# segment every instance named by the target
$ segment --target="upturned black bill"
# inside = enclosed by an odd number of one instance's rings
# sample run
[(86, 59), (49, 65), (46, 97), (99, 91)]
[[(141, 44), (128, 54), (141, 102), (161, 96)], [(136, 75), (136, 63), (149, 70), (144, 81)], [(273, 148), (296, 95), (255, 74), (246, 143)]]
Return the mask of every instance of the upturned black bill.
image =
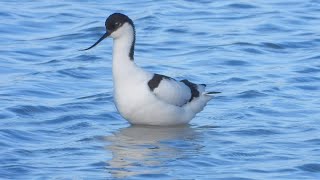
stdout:
[(108, 37), (110, 34), (109, 32), (106, 32), (98, 41), (88, 48), (80, 50), (81, 51), (85, 51), (90, 49), (94, 47), (98, 44), (104, 39)]

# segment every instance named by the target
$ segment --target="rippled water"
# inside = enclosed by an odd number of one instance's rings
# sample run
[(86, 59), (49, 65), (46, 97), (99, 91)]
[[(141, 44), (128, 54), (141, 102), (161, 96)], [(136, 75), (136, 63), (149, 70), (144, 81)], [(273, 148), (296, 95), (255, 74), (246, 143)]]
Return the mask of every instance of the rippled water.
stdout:
[[(153, 178), (164, 179), (320, 179), (320, 100), (320, 0), (248, 1), (182, 1), (104, 1), (89, 2), (83, 1), (9, 1), (0, 3), (0, 108), (0, 179), (149, 179)], [(205, 110), (194, 119), (189, 126), (168, 128), (131, 126), (118, 114), (113, 104), (111, 66), (112, 40), (107, 40), (93, 50), (86, 52), (77, 51), (89, 46), (103, 34), (105, 18), (113, 12), (121, 12), (130, 16), (135, 22), (137, 31), (136, 62), (150, 71), (156, 72), (179, 78), (183, 77), (199, 83), (207, 83), (211, 90), (222, 91), (221, 95), (209, 103)]]

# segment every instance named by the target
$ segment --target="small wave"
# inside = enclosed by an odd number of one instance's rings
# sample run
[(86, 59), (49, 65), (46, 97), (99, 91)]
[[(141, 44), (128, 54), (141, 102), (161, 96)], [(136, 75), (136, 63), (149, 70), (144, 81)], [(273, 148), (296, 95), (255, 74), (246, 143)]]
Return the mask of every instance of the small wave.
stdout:
[(226, 154), (224, 154), (224, 156), (230, 158), (235, 159), (233, 158), (240, 159), (249, 159), (261, 157), (265, 157), (269, 152), (264, 151), (258, 152), (229, 152)]
[(142, 17), (141, 17), (136, 20), (139, 21), (147, 21), (148, 23), (148, 21), (152, 22), (159, 21), (158, 16), (152, 15), (147, 15)]
[[(57, 124), (61, 125), (65, 123), (76, 122), (81, 124), (82, 123), (87, 123), (82, 120), (89, 120), (102, 121), (109, 120), (107, 121), (119, 120), (120, 116), (116, 113), (103, 113), (101, 114), (94, 115), (86, 114), (66, 115), (63, 115), (53, 119), (43, 121), (41, 123), (49, 125), (57, 125)], [(39, 123), (38, 121), (37, 123)]]
[(75, 68), (65, 69), (57, 71), (59, 73), (63, 75), (66, 75), (74, 78), (81, 79), (89, 79), (91, 78), (91, 74), (87, 73), (86, 73), (83, 71), (87, 69), (86, 68), (78, 67), (79, 68)]
[(4, 18), (7, 17), (8, 18), (12, 16), (10, 13), (4, 12), (0, 12), (0, 17)]
[(300, 169), (301, 169), (301, 170), (309, 172), (318, 173), (320, 172), (320, 164), (314, 163), (310, 163), (312, 164), (305, 164), (301, 166), (296, 167)]
[(169, 28), (171, 29), (167, 29), (166, 32), (172, 33), (176, 33), (180, 34), (181, 33), (185, 33), (189, 31), (187, 29), (179, 28)]
[(36, 167), (24, 164), (11, 164), (9, 165), (2, 165), (0, 169), (1, 178), (2, 177), (7, 177), (7, 179), (12, 179), (14, 177), (15, 177), (14, 179), (23, 179), (24, 176), (23, 175), (31, 173)]
[(233, 131), (231, 132), (238, 135), (251, 136), (268, 136), (273, 135), (280, 134), (280, 132), (274, 130), (262, 129), (244, 129), (246, 130), (241, 130)]
[[(61, 95), (55, 92), (46, 90), (40, 90), (42, 89), (36, 90), (37, 89), (33, 90), (31, 89), (27, 90), (23, 89), (25, 90), (19, 90), (15, 92), (18, 94), (23, 94), (25, 96), (35, 97), (44, 98), (56, 98), (61, 97)], [(35, 75), (34, 73), (33, 75)]]
[(294, 87), (304, 90), (313, 91), (318, 91), (320, 88), (320, 87), (316, 85), (317, 86), (311, 85), (299, 85)]
[(228, 61), (224, 61), (223, 65), (224, 63), (224, 65), (237, 66), (246, 66), (250, 65), (250, 63), (246, 61), (240, 60), (226, 60)]
[(311, 48), (317, 45), (312, 41), (290, 41), (288, 42), (283, 42), (282, 45), (284, 48), (299, 49), (309, 48), (309, 47)]
[(246, 49), (242, 49), (246, 52), (256, 54), (263, 54), (263, 51), (259, 50), (260, 49), (250, 48), (244, 48)]
[(10, 115), (6, 114), (0, 114), (0, 119), (6, 119), (10, 117)]
[(314, 55), (316, 56), (312, 56), (305, 59), (303, 60), (320, 60), (320, 55)]
[(227, 6), (231, 8), (246, 9), (251, 9), (258, 8), (258, 7), (253, 5), (241, 3), (232, 3), (234, 4), (230, 4)]
[(318, 138), (313, 139), (307, 140), (304, 142), (309, 143), (319, 146), (317, 145), (320, 145), (320, 139)]
[(88, 122), (78, 122), (80, 123), (76, 123), (69, 126), (64, 127), (64, 129), (68, 130), (72, 130), (70, 131), (75, 130), (81, 130), (81, 129), (90, 127), (92, 125)]
[(92, 54), (82, 54), (73, 58), (68, 59), (68, 61), (78, 61), (76, 62), (81, 61), (87, 62), (92, 61), (97, 61), (103, 59), (101, 58), (103, 57)]
[(42, 123), (49, 125), (52, 124), (52, 125), (66, 123), (70, 122), (74, 120), (79, 120), (83, 119), (90, 118), (88, 115), (82, 114), (78, 114), (80, 115), (64, 115), (57, 118), (51, 120), (47, 120)]
[(236, 97), (243, 98), (250, 98), (265, 97), (269, 95), (264, 93), (263, 93), (256, 90), (250, 90), (242, 92)]
[[(105, 28), (100, 26), (96, 27), (94, 27), (88, 28), (84, 30), (87, 34), (88, 32), (91, 37), (94, 36), (101, 37), (102, 33), (105, 32)], [(83, 37), (88, 37), (88, 34), (85, 36)]]
[(290, 29), (287, 28), (283, 26), (277, 25), (279, 24), (265, 23), (267, 24), (262, 24), (257, 26), (255, 29), (256, 32), (259, 33), (263, 32), (266, 33), (280, 33), (278, 32), (286, 33), (290, 32)]
[(98, 93), (100, 94), (96, 94), (82, 97), (77, 98), (77, 99), (81, 100), (85, 100), (89, 99), (87, 100), (93, 99), (95, 101), (111, 101), (113, 97), (111, 93)]
[[(52, 40), (59, 41), (69, 39), (78, 39), (83, 38), (85, 37), (83, 33), (71, 33), (69, 34), (62, 34), (56, 35), (49, 37), (43, 37), (35, 39), (31, 39), (34, 41), (36, 40), (43, 41), (51, 40), (52, 42)], [(30, 41), (29, 39), (28, 41)]]
[(52, 59), (54, 60), (50, 60), (45, 62), (37, 63), (37, 65), (47, 65), (45, 64), (51, 65), (60, 63), (60, 61), (56, 59)]
[(10, 144), (17, 142), (22, 142), (20, 141), (27, 142), (32, 142), (39, 141), (39, 139), (40, 137), (33, 133), (25, 131), (13, 129), (0, 129), (0, 135), (1, 139), (5, 139), (7, 143), (8, 142), (12, 142)]
[(60, 108), (45, 106), (37, 105), (39, 106), (27, 105), (20, 105), (18, 106), (7, 108), (10, 111), (15, 113), (16, 115), (21, 116), (29, 116), (34, 115), (40, 113), (55, 112), (59, 112), (64, 111)]
[(292, 83), (309, 83), (316, 82), (320, 82), (320, 77), (309, 76), (306, 76), (302, 77), (298, 77), (290, 78), (288, 81)]
[(307, 68), (303, 68), (302, 70), (294, 71), (296, 72), (304, 74), (317, 73), (319, 73), (320, 72), (320, 68), (312, 67), (305, 67)]
[(247, 82), (248, 80), (248, 79), (236, 77), (231, 77), (233, 78), (230, 78), (222, 81), (225, 82), (230, 82), (228, 83), (235, 82)]
[(286, 48), (282, 46), (282, 45), (274, 43), (266, 42), (265, 42), (261, 44), (263, 45), (261, 46), (274, 49), (283, 49)]
[(244, 46), (259, 46), (257, 44), (246, 42), (236, 42), (229, 45), (233, 45)]
[(168, 179), (174, 178), (169, 175), (161, 173), (155, 173), (149, 172), (147, 173), (142, 173), (138, 175), (134, 176), (131, 177), (136, 177), (138, 179), (142, 178), (143, 179), (153, 179), (153, 178), (157, 179), (161, 178), (159, 179), (166, 179), (170, 178)]
[(97, 162), (89, 164), (90, 167), (95, 167), (100, 168), (98, 167), (103, 167), (103, 168), (109, 165), (107, 162), (103, 161), (98, 161), (100, 162)]

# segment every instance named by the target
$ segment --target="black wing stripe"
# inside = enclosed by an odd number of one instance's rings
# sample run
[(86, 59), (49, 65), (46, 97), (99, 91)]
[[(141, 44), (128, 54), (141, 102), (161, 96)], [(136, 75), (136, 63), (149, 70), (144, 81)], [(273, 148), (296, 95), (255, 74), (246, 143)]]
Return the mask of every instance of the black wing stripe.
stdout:
[(191, 96), (189, 100), (189, 102), (192, 101), (193, 98), (199, 97), (199, 93), (200, 94), (197, 88), (197, 85), (185, 79), (180, 81), (190, 88), (191, 92)]

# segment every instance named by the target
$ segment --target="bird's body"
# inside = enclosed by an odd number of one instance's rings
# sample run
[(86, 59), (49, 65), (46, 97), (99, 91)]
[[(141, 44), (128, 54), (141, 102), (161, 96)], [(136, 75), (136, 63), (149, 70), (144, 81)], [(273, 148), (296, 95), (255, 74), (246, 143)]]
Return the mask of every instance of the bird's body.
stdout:
[(120, 13), (115, 13), (107, 18), (106, 23), (107, 33), (96, 43), (88, 49), (92, 48), (108, 35), (113, 38), (113, 63), (112, 68), (114, 87), (114, 98), (116, 107), (122, 116), (132, 124), (157, 125), (167, 126), (185, 124), (189, 123), (194, 116), (204, 108), (208, 101), (212, 99), (214, 92), (210, 93), (205, 92), (205, 85), (199, 85), (191, 83), (187, 80), (177, 81), (175, 79), (162, 75), (148, 72), (137, 66), (134, 62), (135, 29), (132, 20)]

